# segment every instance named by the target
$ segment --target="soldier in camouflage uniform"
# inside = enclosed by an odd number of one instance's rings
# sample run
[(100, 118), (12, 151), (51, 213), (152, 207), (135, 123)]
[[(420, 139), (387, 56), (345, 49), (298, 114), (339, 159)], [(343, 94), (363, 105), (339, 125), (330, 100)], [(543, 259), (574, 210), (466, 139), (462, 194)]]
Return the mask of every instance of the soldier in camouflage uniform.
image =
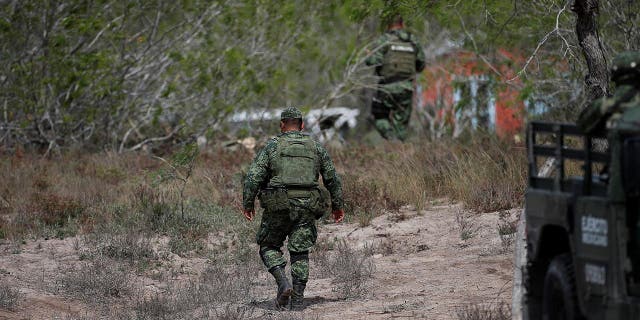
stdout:
[(398, 139), (403, 141), (407, 138), (409, 121), (411, 116), (414, 87), (414, 80), (417, 72), (421, 72), (425, 66), (425, 57), (422, 49), (413, 35), (404, 29), (403, 19), (399, 16), (394, 18), (388, 26), (387, 32), (377, 39), (374, 46), (374, 50), (365, 61), (367, 65), (376, 67), (376, 73), (380, 78), (377, 94), (372, 103), (372, 112), (375, 122), (375, 127), (385, 139)]
[[(323, 204), (331, 198), (332, 215), (336, 222), (341, 222), (344, 216), (341, 183), (330, 157), (324, 147), (302, 131), (304, 126), (301, 113), (298, 109), (291, 107), (282, 111), (280, 124), (281, 134), (270, 140), (262, 150), (257, 154), (250, 167), (244, 183), (243, 198), (244, 216), (251, 222), (255, 214), (254, 201), (257, 194), (264, 211), (260, 227), (256, 237), (261, 258), (267, 269), (274, 277), (278, 287), (276, 302), (277, 307), (286, 307), (291, 296), (291, 309), (296, 310), (303, 309), (303, 297), (309, 273), (309, 251), (316, 242), (317, 236), (316, 219), (320, 218), (327, 209)], [(286, 237), (291, 260), (291, 269), (292, 287), (284, 271), (287, 262), (282, 253), (281, 248)], [(326, 190), (320, 187), (317, 180), (321, 174)]]
[(608, 193), (613, 205), (624, 205), (627, 209), (627, 220), (630, 232), (629, 252), (632, 259), (633, 275), (636, 281), (640, 280), (640, 174), (638, 161), (640, 160), (640, 52), (622, 52), (614, 59), (611, 70), (611, 77), (616, 85), (615, 95), (596, 100), (582, 112), (578, 120), (578, 125), (587, 133), (601, 133), (606, 131), (610, 149), (611, 159), (608, 169), (609, 176)]

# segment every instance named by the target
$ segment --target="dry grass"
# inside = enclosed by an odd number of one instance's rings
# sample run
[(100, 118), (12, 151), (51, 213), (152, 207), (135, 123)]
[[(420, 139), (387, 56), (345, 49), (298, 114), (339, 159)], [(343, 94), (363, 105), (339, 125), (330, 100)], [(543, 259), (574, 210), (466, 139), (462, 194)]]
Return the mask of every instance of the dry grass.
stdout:
[[(246, 151), (215, 150), (200, 154), (182, 196), (173, 182), (157, 183), (159, 174), (165, 169), (163, 162), (146, 154), (68, 154), (55, 159), (44, 159), (34, 155), (23, 155), (0, 158), (0, 180), (6, 183), (0, 188), (0, 238), (11, 240), (18, 250), (24, 239), (82, 235), (74, 246), (82, 262), (60, 274), (56, 287), (63, 293), (92, 305), (111, 303), (123, 307), (121, 311), (108, 311), (111, 319), (152, 319), (207, 318), (236, 319), (255, 317), (253, 307), (245, 307), (255, 302), (256, 274), (265, 274), (253, 244), (257, 225), (244, 222), (239, 212), (243, 175), (254, 154)], [(495, 211), (520, 205), (525, 181), (524, 157), (517, 147), (484, 136), (464, 142), (456, 141), (425, 142), (421, 144), (386, 144), (375, 147), (357, 147), (330, 151), (343, 180), (347, 218), (364, 226), (384, 212), (396, 212), (404, 204), (421, 209), (433, 198), (447, 197), (455, 201), (463, 201), (467, 208), (477, 211)], [(317, 245), (310, 257), (319, 276), (329, 276), (339, 297), (348, 299), (365, 296), (375, 267), (371, 258), (373, 248), (356, 249), (341, 241), (327, 241)], [(174, 282), (176, 270), (153, 267), (172, 265), (169, 256), (208, 258), (208, 268)], [(169, 280), (168, 286), (157, 293), (143, 292), (132, 278), (151, 276)], [(377, 249), (386, 254), (393, 253), (393, 242)], [(0, 298), (11, 302), (1, 294), (13, 292), (0, 287)], [(392, 219), (404, 219), (400, 214)]]
[(318, 242), (314, 247), (310, 255), (314, 277), (323, 278), (330, 278), (333, 285), (332, 290), (337, 293), (339, 298), (344, 299), (349, 299), (361, 297), (367, 295), (369, 282), (375, 270), (375, 265), (372, 258), (373, 254), (381, 250), (381, 247), (366, 246), (362, 248), (355, 248), (346, 241), (342, 240), (327, 240), (325, 239)]
[(231, 320), (250, 319), (254, 318), (254, 314), (255, 310), (248, 306), (236, 306), (227, 305), (222, 310), (214, 309), (215, 319), (226, 320)]
[(309, 257), (310, 257), (311, 267), (314, 273), (315, 277), (321, 278), (323, 279), (332, 276), (333, 270), (332, 271), (331, 258), (332, 250), (334, 250), (336, 242), (332, 240), (328, 240), (323, 238), (318, 241), (311, 250)]
[(477, 233), (479, 227), (475, 223), (475, 218), (469, 215), (465, 212), (461, 210), (456, 212), (456, 223), (458, 227), (459, 235), (461, 240), (465, 241), (470, 239), (474, 237)]
[(176, 296), (161, 295), (156, 293), (156, 294), (137, 300), (135, 305), (133, 308), (138, 319), (168, 319), (172, 316), (176, 315), (182, 311), (181, 305), (172, 299)]
[(3, 281), (0, 284), (0, 308), (10, 310), (14, 309), (17, 305), (22, 295), (19, 291), (7, 283)]
[(412, 144), (386, 144), (375, 147), (360, 147), (332, 151), (337, 166), (343, 174), (345, 200), (347, 211), (354, 214), (357, 222), (367, 226), (371, 219), (385, 211), (395, 211), (402, 205), (414, 205), (419, 211), (431, 199), (441, 197), (463, 202), (466, 208), (476, 212), (491, 212), (521, 206), (526, 182), (526, 161), (524, 148), (488, 135), (479, 134), (464, 141), (450, 140), (426, 141), (420, 145)]
[[(57, 288), (65, 294), (96, 306), (116, 305), (123, 308), (114, 314), (111, 310), (108, 318), (125, 319), (243, 319), (252, 318), (254, 307), (250, 305), (259, 298), (253, 291), (256, 286), (256, 275), (264, 271), (258, 256), (250, 245), (251, 237), (246, 237), (247, 227), (238, 229), (233, 235), (235, 243), (224, 250), (213, 249), (200, 256), (210, 255), (213, 260), (207, 261), (205, 270), (189, 275), (186, 280), (182, 272), (160, 268), (142, 270), (138, 267), (154, 262), (170, 264), (170, 260), (163, 254), (159, 254), (156, 248), (158, 244), (150, 244), (149, 239), (141, 235), (104, 233), (101, 237), (94, 235), (83, 243), (90, 252), (79, 267), (68, 269), (59, 279)], [(156, 274), (160, 273), (157, 277), (163, 283), (162, 290), (153, 292), (146, 290), (134, 279), (142, 273), (149, 275)], [(226, 228), (233, 219), (227, 219), (220, 228)], [(168, 250), (170, 245), (166, 243), (164, 250)], [(98, 314), (107, 314), (107, 311), (99, 311)], [(240, 234), (244, 239), (236, 239)]]
[[(37, 237), (63, 237), (90, 232), (94, 229), (116, 222), (121, 224), (127, 220), (142, 218), (146, 228), (153, 232), (169, 233), (166, 226), (177, 223), (175, 213), (181, 201), (175, 185), (168, 183), (154, 183), (167, 165), (161, 161), (146, 154), (123, 154), (102, 153), (90, 155), (68, 154), (56, 159), (44, 159), (35, 155), (6, 156), (0, 160), (0, 180), (7, 182), (0, 190), (0, 235), (10, 239), (18, 239), (28, 234)], [(521, 204), (526, 178), (525, 156), (522, 147), (510, 144), (487, 135), (481, 135), (465, 140), (450, 140), (426, 141), (420, 144), (384, 144), (376, 147), (354, 146), (331, 152), (343, 180), (345, 204), (349, 219), (365, 226), (375, 217), (386, 211), (396, 211), (401, 205), (413, 205), (419, 210), (425, 206), (429, 199), (444, 197), (463, 202), (467, 208), (477, 212), (494, 211), (516, 207)], [(232, 151), (220, 149), (201, 153), (198, 157), (193, 174), (183, 191), (186, 206), (215, 204), (219, 207), (236, 209), (240, 206), (243, 174), (254, 154), (242, 150)], [(200, 215), (193, 215), (181, 225), (182, 239), (176, 238), (174, 248), (178, 253), (199, 248), (186, 245), (204, 237), (210, 229), (197, 220)]]
[(363, 147), (332, 151), (339, 170), (343, 172), (343, 186), (346, 211), (354, 216), (356, 221), (362, 226), (368, 225), (372, 219), (386, 211), (396, 211), (402, 204), (411, 204), (421, 208), (426, 201), (426, 186), (423, 177), (413, 174), (422, 170), (415, 168), (419, 165), (415, 147), (410, 145), (396, 145), (389, 144), (373, 148)]
[(366, 248), (358, 249), (351, 246), (345, 241), (338, 241), (335, 245), (335, 249), (332, 254), (327, 265), (324, 267), (329, 269), (323, 271), (324, 274), (331, 273), (333, 286), (332, 290), (338, 294), (341, 299), (351, 299), (364, 296), (368, 291), (368, 284), (375, 270), (375, 266), (371, 257), (374, 251), (372, 248)]
[(85, 244), (89, 251), (85, 254), (90, 254), (92, 259), (103, 257), (118, 261), (126, 262), (130, 265), (143, 268), (149, 265), (151, 261), (159, 260), (160, 256), (152, 247), (151, 238), (141, 233), (130, 230), (128, 232), (120, 233), (94, 233), (86, 237)]
[[(0, 235), (10, 239), (19, 239), (27, 235), (38, 237), (71, 236), (77, 233), (87, 233), (100, 226), (128, 219), (142, 209), (151, 222), (166, 223), (167, 212), (173, 212), (180, 201), (173, 185), (167, 184), (157, 185), (153, 183), (163, 168), (163, 162), (147, 154), (123, 154), (101, 153), (92, 155), (80, 154), (69, 154), (53, 159), (45, 159), (35, 155), (22, 155), (0, 158), (0, 178), (3, 182), (0, 192)], [(200, 155), (192, 178), (185, 190), (185, 199), (205, 203), (214, 203), (221, 207), (235, 208), (240, 202), (241, 195), (238, 188), (242, 177), (242, 169), (251, 159), (252, 155), (244, 151), (214, 151)], [(191, 228), (189, 237), (200, 237), (202, 232)], [(64, 230), (52, 235), (50, 229)]]
[(479, 212), (489, 212), (513, 208), (521, 205), (525, 187), (527, 171), (524, 150), (509, 145), (500, 141), (487, 138), (489, 141), (472, 141), (471, 145), (462, 147), (456, 155), (456, 160), (447, 169), (445, 178), (448, 195), (454, 199), (462, 201), (467, 208)]
[(517, 234), (517, 229), (518, 219), (511, 219), (511, 214), (507, 211), (501, 211), (499, 214), (498, 230), (498, 234), (500, 237), (502, 247), (501, 248), (503, 253), (512, 252), (515, 241)]
[(505, 302), (498, 302), (500, 303), (486, 304), (478, 304), (467, 306), (462, 308), (457, 311), (457, 316), (458, 320), (508, 320), (512, 318), (510, 308)]
[(106, 259), (97, 259), (84, 263), (80, 267), (68, 271), (61, 277), (59, 286), (65, 293), (87, 302), (103, 302), (113, 298), (119, 298), (129, 295), (133, 290), (130, 271), (126, 266), (118, 264)]
[(225, 265), (213, 264), (206, 270), (201, 275), (197, 286), (197, 290), (207, 303), (238, 302), (243, 301), (247, 302), (252, 299), (251, 292), (255, 280), (253, 278), (256, 273), (264, 270), (256, 270), (255, 266), (260, 266), (256, 263), (251, 264), (240, 261), (233, 265)]
[[(127, 317), (138, 319), (238, 319), (246, 319), (254, 317), (255, 309), (251, 304), (259, 298), (252, 291), (256, 285), (255, 275), (262, 270), (258, 270), (260, 266), (258, 261), (246, 261), (247, 256), (243, 250), (237, 250), (229, 253), (229, 260), (234, 263), (210, 262), (208, 268), (201, 273), (193, 280), (187, 282), (181, 281), (170, 281), (167, 287), (160, 293), (145, 295), (138, 293), (134, 300)], [(253, 258), (258, 259), (254, 252)]]

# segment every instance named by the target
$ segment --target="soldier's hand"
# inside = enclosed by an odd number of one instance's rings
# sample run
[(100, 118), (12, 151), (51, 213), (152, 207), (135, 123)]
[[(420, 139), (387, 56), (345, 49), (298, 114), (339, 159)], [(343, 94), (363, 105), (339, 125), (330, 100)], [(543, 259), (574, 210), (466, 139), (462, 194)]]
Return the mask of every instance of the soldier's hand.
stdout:
[(337, 210), (333, 210), (332, 213), (334, 219), (336, 223), (339, 223), (343, 221), (344, 217), (344, 211), (343, 209), (339, 209)]
[(243, 216), (249, 221), (253, 221), (253, 219), (255, 215), (255, 209), (245, 210), (247, 209), (243, 210)]

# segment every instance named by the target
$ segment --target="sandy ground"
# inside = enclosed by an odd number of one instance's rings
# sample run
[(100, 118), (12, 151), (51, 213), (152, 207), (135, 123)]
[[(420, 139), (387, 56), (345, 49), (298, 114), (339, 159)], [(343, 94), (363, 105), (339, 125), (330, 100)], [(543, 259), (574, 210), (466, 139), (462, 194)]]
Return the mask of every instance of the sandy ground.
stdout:
[[(433, 205), (419, 213), (409, 208), (402, 208), (399, 213), (388, 214), (375, 218), (369, 226), (362, 228), (355, 224), (329, 224), (321, 226), (319, 240), (342, 239), (357, 247), (372, 246), (377, 249), (372, 258), (375, 264), (375, 270), (368, 284), (367, 294), (360, 298), (345, 300), (340, 299), (329, 279), (310, 279), (306, 294), (308, 305), (304, 313), (270, 311), (271, 291), (265, 287), (263, 300), (258, 303), (256, 317), (311, 319), (393, 319), (397, 318), (418, 319), (456, 319), (456, 311), (475, 304), (492, 304), (510, 301), (512, 286), (512, 245), (504, 245), (498, 233), (499, 213), (471, 214), (465, 221), (471, 231), (471, 238), (461, 240), (460, 223), (455, 219), (462, 210), (460, 205)], [(12, 245), (0, 245), (0, 278), (21, 290), (22, 297), (15, 310), (0, 310), (0, 319), (65, 319), (69, 316), (91, 314), (91, 307), (55, 294), (56, 275), (79, 262), (78, 240), (71, 238), (63, 240), (40, 240), (23, 244), (19, 251)], [(180, 263), (192, 267), (205, 263), (201, 258)], [(516, 220), (520, 210), (510, 210), (507, 220)], [(270, 281), (266, 275), (262, 275), (263, 281)], [(149, 280), (151, 286), (159, 284)]]

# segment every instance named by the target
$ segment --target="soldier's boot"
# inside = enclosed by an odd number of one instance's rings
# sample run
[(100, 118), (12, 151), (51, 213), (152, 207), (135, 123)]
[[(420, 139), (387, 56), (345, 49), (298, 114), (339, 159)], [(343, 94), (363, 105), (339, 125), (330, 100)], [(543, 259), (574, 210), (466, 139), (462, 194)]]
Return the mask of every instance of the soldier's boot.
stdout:
[(293, 293), (291, 299), (291, 305), (290, 309), (295, 311), (299, 311), (304, 309), (304, 292), (306, 285), (306, 283), (294, 280), (293, 285)]
[(278, 287), (276, 299), (276, 307), (281, 308), (285, 307), (289, 304), (290, 296), (292, 295), (293, 289), (285, 273), (284, 267), (279, 266), (271, 268), (270, 272), (274, 277), (276, 281)]

